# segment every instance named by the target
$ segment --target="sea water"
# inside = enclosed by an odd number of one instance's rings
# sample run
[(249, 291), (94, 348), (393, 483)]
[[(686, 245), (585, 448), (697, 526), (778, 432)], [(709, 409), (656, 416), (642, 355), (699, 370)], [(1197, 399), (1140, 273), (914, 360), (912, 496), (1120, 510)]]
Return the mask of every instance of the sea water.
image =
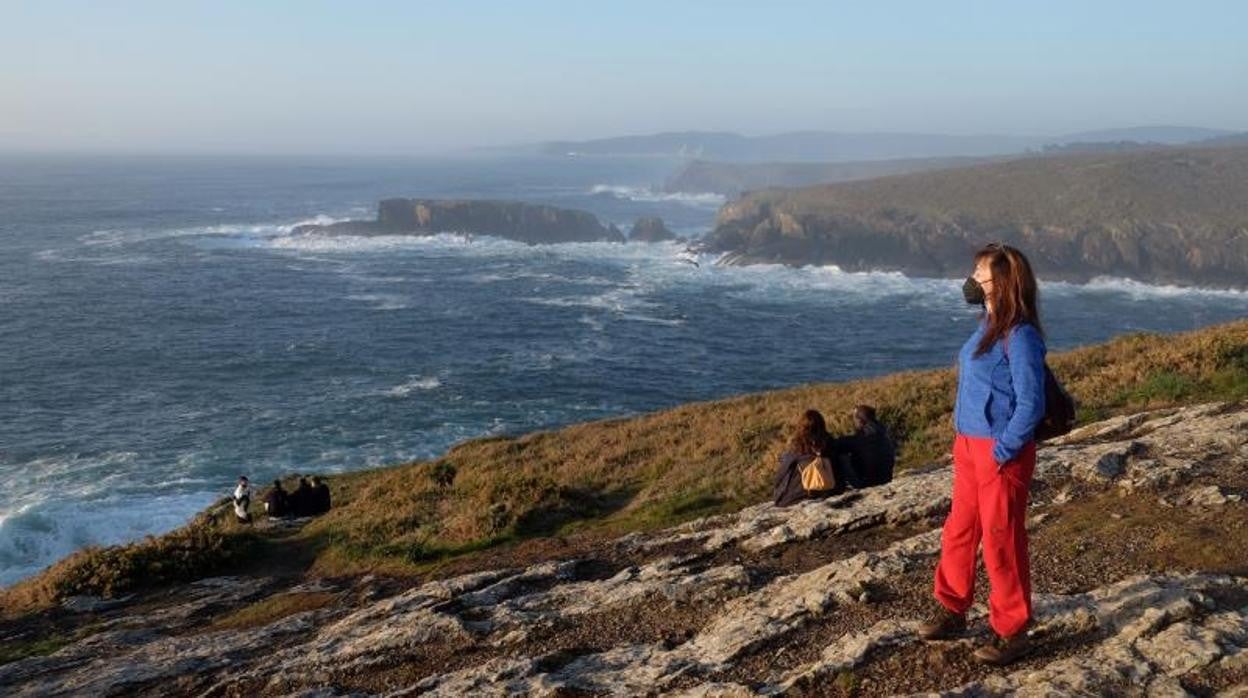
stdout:
[[(961, 298), (960, 280), (911, 278), (895, 273), (844, 273), (834, 268), (721, 267), (675, 243), (526, 245), (480, 236), (459, 235), (362, 237), (291, 234), (297, 223), (372, 217), (377, 199), (394, 196), (516, 199), (586, 209), (625, 229), (639, 215), (657, 215), (686, 237), (708, 231), (722, 199), (712, 195), (667, 195), (650, 188), (676, 166), (669, 161), (571, 158), (355, 159), (26, 157), (0, 156), (0, 584), (10, 584), (84, 545), (119, 543), (171, 529), (231, 488), (240, 473), (260, 484), (282, 474), (337, 472), (435, 456), (457, 441), (479, 436), (518, 433), (752, 391), (949, 365), (976, 320)], [(1248, 293), (1175, 289), (1109, 279), (1083, 285), (1042, 282), (1042, 299), (1051, 350), (1057, 351), (1131, 332), (1191, 329), (1248, 315)]]

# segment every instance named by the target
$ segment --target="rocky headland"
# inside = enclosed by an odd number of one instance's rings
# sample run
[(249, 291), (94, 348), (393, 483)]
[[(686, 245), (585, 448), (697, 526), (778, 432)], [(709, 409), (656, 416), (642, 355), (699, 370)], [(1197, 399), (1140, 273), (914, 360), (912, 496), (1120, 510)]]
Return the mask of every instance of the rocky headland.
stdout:
[(916, 275), (944, 277), (965, 275), (970, 254), (986, 241), (1003, 241), (1023, 248), (1042, 277), (1083, 282), (1099, 276), (1125, 277), (1151, 283), (1248, 288), (1248, 147), (1185, 148), (1116, 153), (1077, 154), (1032, 158), (813, 187), (752, 192), (724, 206), (704, 245), (709, 252), (723, 253), (727, 264), (765, 263), (835, 265), (847, 271), (894, 270)]
[[(0, 694), (22, 696), (98, 695), (305, 696), (510, 695), (1153, 695), (1244, 696), (1248, 689), (1248, 321), (1177, 335), (1135, 335), (1049, 357), (1055, 372), (1080, 402), (1081, 428), (1040, 448), (1029, 517), (1036, 626), (1034, 652), (1011, 667), (996, 670), (973, 662), (972, 649), (987, 636), (982, 574), (970, 631), (952, 641), (921, 643), (914, 628), (931, 609), (931, 578), (952, 484), (947, 454), (954, 376), (947, 370), (908, 373), (849, 383), (804, 386), (519, 436), (474, 439), (433, 460), (333, 476), (334, 510), (316, 519), (237, 525), (224, 501), (174, 533), (123, 546), (82, 551), (0, 595)], [(824, 410), (835, 433), (846, 429), (843, 405), (874, 403), (899, 440), (899, 474), (891, 484), (783, 509), (764, 503), (777, 450), (796, 411), (811, 405)]]
[(373, 235), (459, 233), (494, 236), (531, 244), (548, 244), (574, 242), (624, 242), (626, 237), (613, 225), (605, 226), (590, 212), (515, 201), (487, 200), (452, 200), (396, 198), (381, 200), (376, 219), (346, 221), (324, 225), (311, 224), (298, 226), (291, 232), (295, 234), (328, 234)]
[(907, 471), (888, 485), (783, 509), (764, 504), (658, 531), (626, 535), (528, 563), (504, 557), (459, 574), (424, 582), (365, 576), (299, 581), (263, 576), (209, 578), (158, 594), (116, 602), (72, 598), (51, 622), (78, 628), (80, 637), (51, 653), (0, 664), (0, 690), (11, 696), (108, 695), (294, 696), (633, 695), (732, 696), (775, 695), (1248, 695), (1248, 568), (1243, 554), (1248, 515), (1248, 404), (1219, 403), (1138, 413), (1094, 423), (1040, 449), (1030, 516), (1035, 600), (1034, 652), (1011, 667), (997, 670), (973, 663), (972, 648), (987, 635), (982, 578), (971, 629), (960, 639), (924, 643), (914, 633), (927, 610), (942, 518), (950, 503), (951, 471), (946, 463)]
[(772, 188), (788, 188), (866, 179), (917, 172), (967, 166), (995, 160), (1024, 157), (1019, 154), (993, 158), (979, 157), (907, 158), (843, 162), (730, 162), (707, 160), (694, 160), (685, 164), (664, 182), (663, 190), (670, 193), (714, 193), (734, 197), (748, 191)]

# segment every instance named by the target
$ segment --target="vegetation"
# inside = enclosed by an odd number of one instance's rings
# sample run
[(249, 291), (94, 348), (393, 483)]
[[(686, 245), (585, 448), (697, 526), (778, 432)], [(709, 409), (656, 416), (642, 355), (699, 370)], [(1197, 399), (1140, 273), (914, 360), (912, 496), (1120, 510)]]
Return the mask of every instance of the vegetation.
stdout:
[[(944, 459), (950, 440), (955, 374), (949, 369), (904, 373), (844, 383), (813, 385), (686, 405), (646, 415), (574, 425), (559, 430), (473, 440), (456, 446), (439, 459), (332, 477), (335, 507), (283, 544), (303, 546), (313, 570), (331, 575), (369, 571), (413, 573), (446, 558), (476, 553), (508, 541), (575, 532), (594, 535), (666, 526), (701, 516), (734, 510), (767, 499), (773, 467), (792, 419), (808, 406), (823, 410), (834, 432), (848, 432), (852, 406), (872, 403), (898, 440), (900, 470)], [(1248, 319), (1178, 335), (1134, 334), (1102, 344), (1050, 356), (1050, 366), (1079, 402), (1083, 422), (1122, 412), (1180, 404), (1248, 398)], [(83, 550), (0, 596), (4, 608), (29, 608), (75, 593), (112, 594), (139, 587), (188, 579), (212, 572), (241, 569), (253, 557), (258, 535), (217, 510), (207, 512), (183, 529), (131, 545)]]
[(701, 193), (708, 192), (736, 196), (746, 191), (780, 187), (799, 187), (817, 184), (859, 180), (916, 172), (965, 166), (989, 161), (989, 158), (964, 157), (935, 157), (844, 162), (730, 162), (703, 160), (692, 160), (664, 182), (664, 190), (670, 192)]
[(290, 592), (277, 594), (235, 610), (214, 620), (209, 630), (238, 630), (264, 626), (291, 615), (322, 608), (338, 600), (338, 595), (326, 592)]
[(753, 192), (723, 207), (707, 248), (733, 254), (733, 261), (838, 265), (847, 270), (892, 269), (937, 276), (965, 274), (969, 254), (988, 240), (1000, 240), (1022, 247), (1045, 278), (1086, 279), (1106, 274), (1167, 283), (1245, 287), (1248, 273), (1248, 147), (1170, 148), (1132, 152), (1079, 154), (1031, 158), (802, 188)]

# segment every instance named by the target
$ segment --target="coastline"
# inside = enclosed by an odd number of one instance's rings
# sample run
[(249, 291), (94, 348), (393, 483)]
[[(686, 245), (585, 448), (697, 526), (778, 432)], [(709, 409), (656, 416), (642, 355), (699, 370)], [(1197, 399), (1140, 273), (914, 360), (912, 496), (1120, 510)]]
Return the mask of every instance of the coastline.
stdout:
[[(337, 541), (320, 550), (310, 568), (324, 575), (354, 570), (415, 570), (508, 543), (570, 531), (639, 530), (748, 506), (763, 496), (773, 448), (796, 404), (822, 407), (866, 401), (877, 405), (902, 433), (901, 470), (938, 460), (943, 450), (952, 377), (951, 368), (889, 374), (842, 383), (813, 384), (681, 405), (644, 414), (598, 420), (510, 436), (491, 436), (459, 442), (437, 458), (330, 476), (337, 509), (306, 527), (307, 540)], [(1126, 335), (1105, 343), (1050, 355), (1051, 364), (1080, 400), (1082, 419), (1100, 418), (1134, 408), (1189, 403), (1195, 399), (1235, 399), (1248, 390), (1248, 321), (1241, 321), (1174, 335)], [(139, 542), (117, 548), (79, 552), (4, 591), (64, 588), (64, 575), (102, 552), (119, 560), (151, 543)], [(703, 424), (710, 438), (667, 452), (660, 447), (691, 424)], [(224, 541), (246, 532), (222, 520), (204, 521), (202, 513), (193, 519)], [(740, 482), (710, 467), (726, 461), (743, 474)], [(436, 519), (444, 532), (431, 539), (425, 523)], [(829, 409), (831, 428), (844, 430), (843, 417)], [(431, 477), (440, 469), (449, 469), (451, 486)], [(507, 470), (482, 469), (480, 463), (511, 462)], [(121, 576), (110, 593), (122, 593), (132, 581)], [(676, 462), (697, 463), (691, 471), (669, 470)], [(721, 444), (730, 444), (728, 455), (710, 456)], [(366, 490), (375, 502), (357, 499)], [(377, 531), (392, 531), (377, 539)]]

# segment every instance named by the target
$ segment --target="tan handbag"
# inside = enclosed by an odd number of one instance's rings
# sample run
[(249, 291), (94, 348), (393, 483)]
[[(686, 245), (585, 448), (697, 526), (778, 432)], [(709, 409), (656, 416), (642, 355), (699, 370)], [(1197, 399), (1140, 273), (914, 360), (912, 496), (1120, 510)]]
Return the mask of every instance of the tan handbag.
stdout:
[(829, 459), (817, 455), (812, 461), (801, 468), (801, 479), (803, 488), (808, 492), (826, 492), (835, 488), (835, 478)]

